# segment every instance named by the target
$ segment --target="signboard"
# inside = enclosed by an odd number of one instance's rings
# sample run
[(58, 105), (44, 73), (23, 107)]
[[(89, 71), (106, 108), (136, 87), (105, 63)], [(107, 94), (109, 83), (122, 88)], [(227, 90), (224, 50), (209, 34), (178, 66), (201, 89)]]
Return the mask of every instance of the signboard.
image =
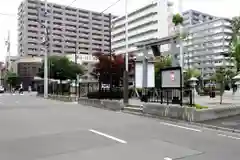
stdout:
[[(77, 54), (77, 63), (88, 62), (98, 62), (98, 60), (95, 56), (84, 54)], [(75, 62), (75, 54), (69, 54), (71, 55), (66, 55), (71, 61)]]
[(171, 81), (174, 81), (175, 79), (175, 74), (176, 73), (172, 72), (170, 74)]
[(152, 88), (155, 87), (155, 77), (154, 64), (152, 63), (148, 63), (147, 73), (147, 77), (143, 77), (143, 64), (140, 62), (136, 62), (135, 65), (135, 87), (138, 88), (142, 88), (146, 86), (143, 86), (143, 78), (147, 78), (147, 86), (148, 88)]
[(165, 69), (161, 70), (161, 84), (163, 88), (180, 88), (181, 86), (182, 81), (181, 78), (181, 69), (179, 68), (167, 68), (169, 69)]

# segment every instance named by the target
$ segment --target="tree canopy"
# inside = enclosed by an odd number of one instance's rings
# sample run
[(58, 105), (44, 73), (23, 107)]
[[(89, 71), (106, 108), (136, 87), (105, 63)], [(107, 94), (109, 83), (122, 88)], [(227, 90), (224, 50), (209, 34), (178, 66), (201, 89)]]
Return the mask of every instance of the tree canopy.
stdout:
[(16, 73), (12, 72), (7, 72), (6, 76), (6, 80), (8, 84), (12, 87), (16, 87), (18, 85), (19, 81), (19, 77)]
[(231, 22), (232, 30), (232, 34), (230, 43), (230, 47), (231, 57), (233, 57), (233, 59), (234, 59), (237, 72), (239, 72), (240, 70), (240, 17), (234, 17)]
[(231, 42), (232, 42), (237, 39), (237, 36), (240, 36), (240, 17), (239, 16), (237, 17), (233, 17), (231, 23), (233, 33), (232, 31), (232, 37)]
[(159, 57), (155, 57), (154, 70), (155, 68), (155, 87), (158, 88), (161, 86), (160, 83), (161, 81), (160, 70), (167, 67), (171, 67), (172, 65), (172, 60), (170, 56), (157, 56)]
[(173, 22), (175, 26), (181, 25), (183, 22), (183, 17), (178, 13), (174, 15), (172, 19), (172, 23)]
[(229, 70), (228, 70), (223, 67), (219, 67), (221, 68), (218, 68), (213, 76), (212, 76), (211, 80), (213, 80), (217, 82), (220, 86), (220, 104), (222, 104), (222, 98), (225, 88), (225, 84), (227, 84), (230, 79), (228, 74), (230, 73)]
[(170, 56), (159, 56), (155, 58), (155, 65), (154, 63), (155, 71), (156, 75), (159, 75), (160, 74), (160, 70), (167, 67), (171, 67), (172, 65), (172, 60)]
[(199, 70), (194, 68), (190, 68), (186, 70), (184, 71), (186, 71), (184, 75), (185, 75), (184, 78), (186, 81), (193, 77), (198, 78), (200, 75), (201, 77), (201, 74)]
[[(51, 56), (48, 58), (49, 72), (49, 78), (53, 79), (64, 80), (71, 79), (76, 79), (76, 75), (78, 74), (82, 75), (83, 74), (83, 70), (82, 66), (71, 61), (66, 57), (58, 56)], [(43, 62), (38, 75), (43, 78), (44, 76), (44, 62)]]
[(231, 54), (235, 61), (235, 63), (237, 71), (238, 73), (240, 70), (240, 37), (236, 37), (238, 38), (234, 39), (231, 45)]
[[(111, 58), (110, 55), (99, 52), (95, 53), (94, 52), (94, 56), (98, 59), (98, 61), (95, 65), (92, 74), (93, 75), (97, 78), (99, 78), (100, 82), (104, 84), (110, 84), (110, 83), (112, 79), (112, 84), (115, 86), (119, 86), (123, 79), (123, 74), (125, 67), (125, 59), (123, 54), (117, 54), (119, 55), (113, 54), (112, 54)], [(130, 73), (134, 67), (133, 56), (131, 55), (129, 55), (129, 64), (128, 68)]]

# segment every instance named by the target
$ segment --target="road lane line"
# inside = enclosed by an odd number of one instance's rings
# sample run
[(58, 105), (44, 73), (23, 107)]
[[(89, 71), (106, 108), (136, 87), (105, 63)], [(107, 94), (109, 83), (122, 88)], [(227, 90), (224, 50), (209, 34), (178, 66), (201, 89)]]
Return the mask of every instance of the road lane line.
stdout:
[(179, 128), (193, 131), (198, 132), (203, 132), (201, 130), (187, 127), (177, 125), (169, 123), (161, 122), (162, 125), (170, 126)]
[(172, 160), (172, 158), (166, 157), (165, 156), (164, 160)]
[(240, 140), (240, 137), (236, 137), (222, 134), (218, 134), (218, 136), (226, 137), (229, 138), (233, 139)]
[(91, 129), (88, 130), (91, 132), (102, 136), (113, 140), (121, 143), (126, 144), (127, 142), (118, 138), (112, 136), (98, 131)]

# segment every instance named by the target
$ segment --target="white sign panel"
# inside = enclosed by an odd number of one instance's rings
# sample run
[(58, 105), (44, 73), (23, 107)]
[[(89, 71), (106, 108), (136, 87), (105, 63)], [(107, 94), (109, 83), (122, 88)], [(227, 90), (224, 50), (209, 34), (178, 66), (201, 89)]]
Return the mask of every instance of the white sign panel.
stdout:
[(143, 67), (142, 63), (136, 63), (135, 66), (135, 87), (138, 88), (142, 88), (142, 85), (143, 81), (142, 83), (143, 79)]
[[(78, 54), (77, 57), (77, 63), (88, 62), (98, 62), (98, 60), (95, 56), (84, 54)], [(70, 54), (72, 55), (66, 55), (71, 61), (75, 61), (75, 54)]]
[[(143, 88), (143, 67), (142, 63), (136, 63), (135, 66), (135, 87), (138, 88)], [(155, 87), (155, 76), (154, 65), (153, 63), (149, 63), (148, 65), (147, 78), (146, 76), (147, 80), (147, 86), (148, 88), (152, 88)]]
[(171, 88), (177, 87), (181, 87), (181, 71), (179, 70), (165, 70), (167, 71), (162, 71), (161, 74), (162, 87), (170, 88), (173, 87)]
[(147, 85), (149, 88), (154, 88), (155, 86), (155, 77), (154, 64), (153, 63), (149, 63), (148, 66), (148, 72), (147, 70), (148, 74)]

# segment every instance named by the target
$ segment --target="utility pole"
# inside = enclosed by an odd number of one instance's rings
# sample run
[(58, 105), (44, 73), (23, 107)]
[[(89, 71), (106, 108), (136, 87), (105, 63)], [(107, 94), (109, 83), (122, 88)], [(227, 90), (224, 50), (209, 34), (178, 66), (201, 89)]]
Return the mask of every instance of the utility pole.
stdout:
[(11, 57), (10, 50), (10, 44), (11, 46), (10, 41), (10, 31), (8, 31), (8, 37), (6, 41), (5, 40), (5, 44), (7, 47), (7, 69), (9, 72), (10, 68), (10, 55)]
[[(78, 44), (77, 39), (75, 42), (75, 64), (77, 65), (78, 64), (77, 62), (78, 56), (77, 58)], [(77, 92), (78, 84), (78, 75), (76, 74), (75, 84), (75, 88), (76, 96), (77, 98), (78, 90)]]
[(47, 32), (48, 28), (47, 13), (47, 0), (45, 0), (45, 14), (44, 12), (45, 20), (45, 47), (44, 62), (44, 98), (48, 98), (48, 53), (47, 55), (48, 51), (48, 30)]
[(128, 104), (128, 84), (129, 86), (128, 81), (128, 12), (127, 7), (128, 3), (126, 2), (129, 0), (125, 0), (125, 42), (126, 46), (124, 47), (126, 47), (125, 60), (125, 67), (123, 81), (124, 90), (123, 95), (124, 100), (123, 98), (123, 100), (124, 104)]
[[(182, 69), (181, 68), (182, 72), (182, 76), (183, 75), (184, 63), (184, 52), (183, 41), (180, 37), (179, 42), (180, 50), (180, 56), (179, 54), (180, 60), (180, 66)], [(178, 7), (179, 13), (182, 17), (183, 16), (182, 13), (182, 0), (179, 0), (179, 5)], [(180, 36), (183, 34), (183, 27), (180, 23), (179, 25), (179, 30)], [(184, 79), (183, 76), (182, 79)]]
[(112, 46), (111, 43), (112, 39), (111, 35), (112, 37), (111, 31), (112, 33), (112, 25), (111, 24), (112, 16), (110, 12), (109, 17), (109, 33), (110, 37), (109, 42), (109, 47), (110, 53), (109, 51), (110, 59), (110, 72), (111, 70), (110, 75), (110, 93), (112, 93), (112, 84), (113, 86), (112, 81), (112, 73), (111, 68), (112, 70), (112, 64), (111, 66), (112, 62)]

